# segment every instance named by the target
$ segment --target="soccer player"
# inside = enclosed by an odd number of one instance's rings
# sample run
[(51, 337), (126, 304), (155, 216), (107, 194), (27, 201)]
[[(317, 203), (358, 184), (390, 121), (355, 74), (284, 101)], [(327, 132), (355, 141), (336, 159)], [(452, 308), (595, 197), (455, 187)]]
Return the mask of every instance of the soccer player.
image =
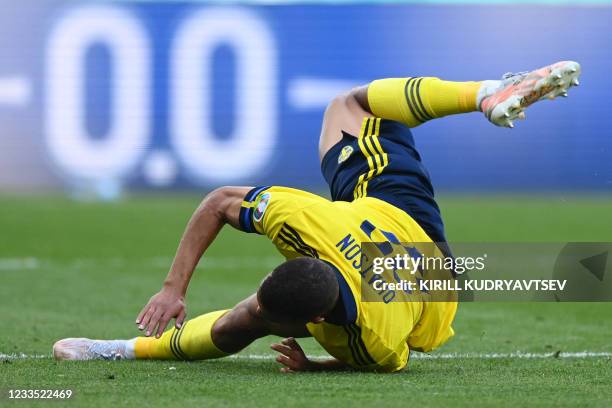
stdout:
[[(149, 300), (136, 319), (137, 326), (146, 335), (129, 340), (63, 339), (54, 344), (54, 356), (61, 360), (118, 359), (160, 359), (193, 360), (218, 358), (239, 352), (255, 340), (267, 335), (287, 337), (273, 347), (284, 372), (349, 368), (386, 372), (399, 371), (407, 365), (410, 350), (431, 351), (445, 343), (454, 333), (451, 327), (457, 307), (456, 302), (362, 302), (359, 248), (361, 242), (435, 242), (443, 252), (448, 252), (442, 219), (428, 174), (417, 151), (410, 129), (430, 120), (448, 115), (480, 111), (495, 125), (512, 127), (515, 119), (524, 119), (524, 109), (536, 101), (566, 95), (569, 88), (578, 84), (579, 63), (564, 61), (531, 72), (507, 74), (499, 81), (451, 82), (429, 77), (381, 79), (336, 97), (325, 110), (319, 144), (322, 172), (331, 189), (332, 201), (297, 189), (281, 187), (222, 187), (207, 195), (189, 221), (162, 289)], [(201, 257), (226, 223), (242, 231), (266, 235), (287, 259), (264, 278), (257, 292), (229, 310), (214, 311), (187, 321), (184, 298), (193, 272)], [(313, 336), (334, 359), (327, 361), (313, 361), (307, 358), (294, 338)], [(175, 327), (164, 332), (171, 319), (175, 319)]]

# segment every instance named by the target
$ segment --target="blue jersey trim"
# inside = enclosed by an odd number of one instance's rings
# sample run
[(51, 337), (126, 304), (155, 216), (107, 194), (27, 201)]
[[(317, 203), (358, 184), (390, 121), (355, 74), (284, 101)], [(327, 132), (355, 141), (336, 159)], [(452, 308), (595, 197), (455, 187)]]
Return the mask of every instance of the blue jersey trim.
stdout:
[(327, 320), (329, 323), (341, 325), (345, 325), (351, 323), (355, 323), (357, 318), (357, 308), (354, 296), (349, 286), (344, 277), (337, 267), (329, 262), (323, 261), (327, 264), (335, 271), (339, 287), (339, 294), (342, 308), (340, 311), (343, 316), (332, 316), (335, 317)]
[(340, 292), (345, 310), (347, 323), (352, 323), (356, 322), (357, 316), (357, 309), (355, 300), (352, 292), (350, 288), (342, 274), (336, 269), (336, 273), (339, 285)]
[[(240, 210), (239, 217), (239, 221), (240, 227), (244, 232), (251, 233), (257, 233), (253, 220), (253, 213), (254, 209), (251, 207), (246, 207), (242, 206)], [(252, 189), (246, 194), (244, 199), (247, 203), (251, 203), (256, 200), (256, 199), (260, 193), (270, 188), (272, 186), (259, 186)]]

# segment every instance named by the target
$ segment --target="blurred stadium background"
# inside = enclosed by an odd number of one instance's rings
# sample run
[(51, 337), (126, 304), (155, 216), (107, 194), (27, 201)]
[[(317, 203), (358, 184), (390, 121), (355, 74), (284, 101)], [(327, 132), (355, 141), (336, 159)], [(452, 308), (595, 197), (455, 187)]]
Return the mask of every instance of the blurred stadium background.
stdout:
[(597, 2), (517, 5), (421, 2), (399, 5), (248, 5), (225, 7), (194, 2), (90, 2), (25, 0), (6, 8), (0, 17), (0, 191), (63, 191), (80, 196), (97, 195), (111, 200), (122, 191), (151, 189), (201, 191), (223, 184), (278, 184), (325, 190), (318, 168), (316, 145), (324, 106), (336, 92), (380, 77), (429, 75), (454, 80), (498, 79), (504, 72), (532, 69), (562, 59), (575, 59), (583, 64), (582, 86), (568, 99), (535, 106), (528, 111), (529, 120), (511, 131), (496, 129), (475, 113), (432, 122), (414, 131), (438, 191), (577, 191), (610, 192), (612, 188), (612, 136), (607, 121), (612, 75), (612, 55), (609, 51), (612, 9)]
[[(505, 72), (533, 69), (566, 58), (582, 63), (581, 87), (573, 89), (569, 98), (534, 105), (514, 130), (495, 128), (477, 113), (432, 121), (413, 131), (437, 189), (451, 242), (612, 241), (612, 132), (609, 125), (612, 78), (612, 1), (417, 1), (400, 4), (346, 1), (335, 3), (239, 3), (24, 0), (3, 5), (0, 20), (0, 315), (7, 330), (0, 332), (0, 360), (9, 362), (0, 368), (0, 390), (16, 386), (74, 387), (84, 406), (136, 405), (154, 394), (150, 407), (201, 402), (214, 407), (247, 395), (255, 406), (345, 404), (355, 396), (374, 404), (401, 405), (408, 394), (413, 404), (498, 405), (502, 399), (509, 405), (609, 405), (611, 304), (462, 304), (455, 324), (458, 336), (441, 351), (452, 358), (432, 360), (414, 358), (407, 376), (377, 378), (374, 391), (371, 376), (309, 376), (278, 380), (266, 339), (246, 351), (266, 358), (195, 363), (55, 365), (49, 357), (51, 345), (58, 338), (76, 336), (114, 338), (135, 336), (133, 320), (147, 298), (159, 289), (187, 219), (206, 191), (223, 184), (281, 184), (328, 194), (318, 166), (317, 142), (324, 105), (339, 91), (380, 77), (428, 75), (453, 80), (497, 79)], [(231, 305), (252, 292), (263, 275), (281, 260), (268, 241), (225, 229), (194, 277), (188, 299), (190, 316)], [(604, 353), (608, 359), (499, 358), (498, 353), (562, 357), (562, 352)], [(321, 348), (306, 340), (306, 350), (320, 356)]]

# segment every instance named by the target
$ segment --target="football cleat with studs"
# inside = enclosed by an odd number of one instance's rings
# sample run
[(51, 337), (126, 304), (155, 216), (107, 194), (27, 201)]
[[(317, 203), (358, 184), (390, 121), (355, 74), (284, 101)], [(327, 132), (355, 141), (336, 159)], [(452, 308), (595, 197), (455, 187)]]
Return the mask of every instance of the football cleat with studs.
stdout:
[(480, 100), (479, 108), (485, 115), (489, 121), (498, 126), (512, 128), (514, 127), (514, 121), (518, 119), (525, 119), (524, 110), (533, 103), (546, 99), (552, 100), (559, 96), (567, 97), (569, 88), (578, 85), (581, 68), (579, 63), (572, 61), (562, 61), (530, 72), (510, 73), (505, 74), (497, 87), (493, 90), (489, 90), (485, 96)]

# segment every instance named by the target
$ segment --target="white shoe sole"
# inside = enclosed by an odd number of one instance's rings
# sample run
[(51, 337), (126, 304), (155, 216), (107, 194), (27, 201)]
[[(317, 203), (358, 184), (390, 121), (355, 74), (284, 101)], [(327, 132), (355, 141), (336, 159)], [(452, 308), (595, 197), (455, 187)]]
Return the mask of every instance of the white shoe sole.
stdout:
[(572, 61), (568, 61), (553, 69), (544, 77), (539, 79), (528, 93), (522, 96), (517, 94), (512, 95), (495, 107), (489, 116), (489, 120), (493, 123), (498, 126), (514, 128), (514, 120), (521, 119), (525, 119), (525, 115), (524, 110), (532, 104), (538, 101), (546, 99), (552, 100), (560, 96), (567, 97), (569, 88), (573, 86), (578, 86), (581, 68), (579, 63)]

